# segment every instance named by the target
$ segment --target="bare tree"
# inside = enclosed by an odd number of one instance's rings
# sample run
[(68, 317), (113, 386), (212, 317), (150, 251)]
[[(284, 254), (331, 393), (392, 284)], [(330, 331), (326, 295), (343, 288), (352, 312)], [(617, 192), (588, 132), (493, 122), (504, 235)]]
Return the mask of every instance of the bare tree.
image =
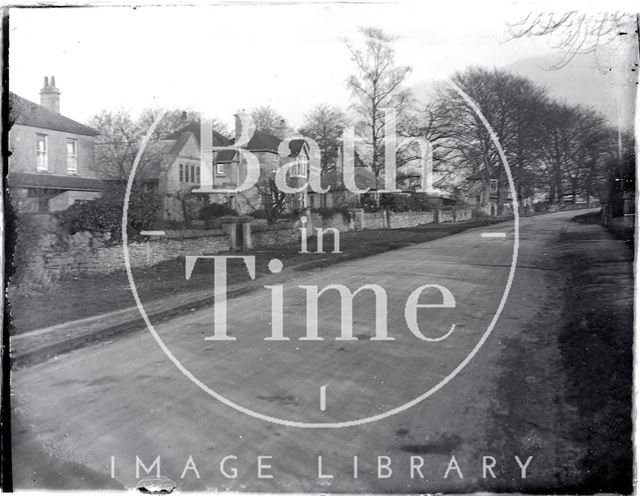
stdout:
[[(480, 68), (470, 68), (453, 76), (455, 83), (475, 102), (495, 133), (508, 158), (518, 195), (531, 193), (534, 187), (535, 169), (540, 157), (539, 146), (544, 137), (544, 115), (541, 110), (548, 99), (546, 91), (525, 78), (505, 71)], [(441, 148), (448, 151), (447, 160), (455, 164), (459, 172), (477, 174), (484, 185), (484, 190), (488, 192), (490, 178), (497, 181), (497, 197), (498, 213), (502, 212), (504, 201), (508, 196), (508, 186), (502, 162), (489, 131), (471, 105), (453, 88), (444, 86), (439, 90), (435, 106), (440, 119)], [(487, 198), (483, 198), (481, 203), (486, 203)]]
[[(167, 138), (184, 129), (187, 129), (196, 125), (199, 129), (200, 121), (200, 113), (190, 110), (164, 110), (160, 108), (150, 108), (142, 111), (141, 115), (136, 121), (143, 131), (148, 129), (159, 114), (164, 111), (164, 116), (156, 128), (152, 139), (158, 140)], [(222, 121), (217, 118), (209, 119), (212, 125), (212, 129), (217, 132), (226, 137), (232, 136), (228, 128)]]
[[(451, 127), (447, 125), (446, 119), (435, 102), (431, 102), (418, 111), (407, 113), (401, 127), (398, 131), (400, 139), (410, 137), (416, 137), (427, 141), (430, 146), (434, 187), (439, 189), (450, 183), (456, 172), (455, 162), (452, 158), (452, 152), (450, 147)], [(414, 190), (421, 186), (422, 174), (422, 149), (414, 143), (408, 142), (407, 144), (398, 146), (396, 154), (397, 178), (397, 184), (405, 190)]]
[(577, 194), (583, 194), (587, 202), (594, 195), (598, 194), (600, 189), (599, 185), (606, 178), (606, 164), (615, 154), (615, 131), (606, 125), (605, 118), (593, 109), (580, 106), (570, 106), (551, 102), (546, 109), (546, 138), (542, 144), (543, 158), (542, 171), (549, 190), (549, 199), (550, 203), (561, 202), (566, 194), (571, 193), (573, 203), (575, 203)]
[[(172, 110), (166, 111), (158, 108), (144, 109), (136, 120), (125, 110), (108, 111), (104, 110), (90, 119), (90, 125), (99, 131), (99, 135), (96, 141), (96, 156), (93, 168), (102, 178), (123, 181), (128, 178), (141, 142), (153, 122), (160, 113), (164, 112), (164, 116), (154, 132), (142, 156), (136, 172), (135, 183), (143, 178), (145, 169), (148, 165), (160, 159), (165, 150), (163, 145), (167, 139), (173, 136), (180, 131), (199, 124), (199, 114), (189, 111)], [(228, 131), (220, 121), (213, 119), (213, 129), (226, 136), (230, 135)]]
[(266, 132), (270, 134), (275, 134), (283, 118), (275, 109), (269, 106), (260, 106), (251, 110), (250, 114), (254, 121), (257, 130)]
[(269, 224), (274, 224), (285, 210), (287, 206), (287, 202), (290, 196), (280, 190), (277, 186), (275, 179), (275, 170), (270, 171), (267, 167), (262, 167), (254, 190), (239, 193), (246, 205), (255, 213), (259, 213), (263, 214)]
[(96, 140), (96, 148), (94, 169), (103, 179), (126, 180), (131, 170), (143, 133), (141, 129), (130, 116), (129, 112), (124, 110), (110, 111), (104, 110), (91, 118), (89, 124), (100, 133)]
[(405, 114), (411, 103), (411, 93), (401, 87), (411, 68), (407, 66), (396, 66), (395, 61), (394, 37), (386, 34), (381, 30), (372, 26), (359, 29), (364, 37), (363, 46), (357, 47), (347, 44), (357, 71), (347, 79), (347, 85), (351, 92), (353, 100), (352, 108), (357, 117), (356, 132), (370, 150), (369, 164), (377, 179), (381, 175), (384, 165), (385, 110), (395, 112), (401, 126)]
[(302, 126), (299, 130), (301, 135), (314, 139), (318, 145), (321, 155), (321, 173), (323, 174), (335, 168), (337, 158), (343, 130), (346, 122), (346, 116), (339, 108), (331, 106), (327, 104), (320, 104), (315, 107), (306, 115)]
[(555, 65), (556, 69), (567, 65), (576, 55), (596, 52), (598, 48), (606, 45), (619, 36), (630, 36), (635, 37), (636, 41), (640, 40), (639, 35), (640, 15), (617, 12), (605, 12), (596, 14), (574, 11), (562, 13), (546, 13), (530, 14), (520, 21), (508, 24), (513, 38), (520, 38), (528, 36), (546, 36), (550, 37), (552, 45), (564, 52), (563, 58)]

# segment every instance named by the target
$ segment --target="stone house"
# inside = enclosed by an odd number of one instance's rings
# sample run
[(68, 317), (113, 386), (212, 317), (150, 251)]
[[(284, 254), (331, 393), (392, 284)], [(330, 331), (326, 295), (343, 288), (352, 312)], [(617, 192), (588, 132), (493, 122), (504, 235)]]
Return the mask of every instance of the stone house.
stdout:
[[(256, 185), (245, 191), (233, 194), (220, 193), (212, 195), (211, 202), (225, 204), (242, 214), (250, 214), (264, 209), (266, 200), (274, 189), (271, 180), (278, 169), (292, 161), (296, 162), (287, 175), (287, 184), (293, 188), (301, 186), (307, 179), (309, 172), (309, 149), (305, 141), (300, 139), (292, 139), (289, 143), (289, 153), (282, 157), (278, 152), (279, 145), (288, 137), (284, 121), (282, 120), (275, 135), (256, 129), (247, 144), (241, 148), (251, 153), (257, 158), (261, 171), (261, 176)], [(242, 184), (247, 176), (247, 168), (246, 157), (231, 148), (229, 150), (215, 151), (213, 161), (213, 187), (228, 190), (235, 189)], [(285, 212), (309, 206), (308, 191), (285, 195)], [(240, 116), (235, 114), (235, 132), (232, 143), (237, 141), (241, 135), (242, 127)]]
[(10, 153), (8, 179), (11, 197), (17, 211), (46, 212), (64, 210), (76, 202), (90, 200), (100, 196), (105, 186), (93, 170), (95, 138), (98, 134), (96, 130), (60, 114), (60, 92), (53, 77), (44, 77), (44, 85), (40, 92), (40, 104), (32, 102), (13, 93), (10, 94), (10, 121), (12, 125), (9, 134), (9, 149)]
[(498, 204), (499, 192), (499, 188), (503, 188), (502, 201), (502, 213), (507, 214), (512, 213), (512, 203), (511, 192), (506, 183), (501, 167), (494, 167), (489, 170), (482, 170), (469, 175), (466, 179), (467, 182), (465, 194), (466, 198), (466, 203), (476, 211), (481, 212), (490, 216), (497, 216), (499, 212)]
[[(192, 220), (197, 219), (201, 208), (211, 202), (211, 195), (191, 192), (200, 186), (202, 175), (200, 149), (200, 125), (196, 121), (189, 124), (167, 138), (149, 145), (143, 154), (143, 167), (137, 172), (140, 176), (144, 185), (151, 191), (157, 193), (161, 206), (161, 219), (166, 220), (184, 221), (186, 216)], [(215, 146), (228, 146), (232, 141), (213, 130), (213, 142)]]
[[(507, 216), (513, 213), (512, 193), (502, 167), (493, 167), (488, 174), (486, 170), (479, 171), (467, 177), (465, 191), (466, 203), (473, 208), (490, 216), (497, 216), (500, 210), (498, 206), (498, 197), (502, 196), (502, 213)], [(528, 176), (524, 176), (525, 180), (518, 187), (518, 178), (514, 177), (515, 185), (518, 192), (518, 205), (521, 210), (528, 211), (532, 209), (535, 202), (541, 199), (532, 185), (533, 181)], [(499, 189), (503, 191), (499, 196)]]

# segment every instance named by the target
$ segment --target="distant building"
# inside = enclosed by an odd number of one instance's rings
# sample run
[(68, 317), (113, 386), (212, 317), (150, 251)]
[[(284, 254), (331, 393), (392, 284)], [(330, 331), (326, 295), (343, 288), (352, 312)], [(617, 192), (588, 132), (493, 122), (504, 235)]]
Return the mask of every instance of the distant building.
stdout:
[[(467, 177), (467, 186), (465, 194), (466, 198), (466, 203), (477, 211), (482, 212), (490, 216), (497, 216), (501, 210), (498, 208), (499, 194), (499, 188), (502, 187), (502, 214), (509, 214), (513, 212), (511, 190), (502, 177), (503, 185), (500, 184), (500, 176), (502, 171), (500, 167), (494, 167), (489, 170), (481, 170)], [(518, 200), (520, 206), (529, 206), (533, 201), (529, 198), (522, 198)]]
[(96, 130), (60, 114), (60, 92), (53, 77), (44, 77), (44, 85), (40, 92), (40, 105), (12, 93), (10, 95), (11, 115), (10, 119), (13, 123), (9, 135), (10, 152), (8, 182), (11, 189), (11, 197), (18, 211), (34, 211), (45, 212), (63, 210), (78, 201), (86, 201), (99, 197), (105, 186), (93, 170), (95, 137), (99, 134)]

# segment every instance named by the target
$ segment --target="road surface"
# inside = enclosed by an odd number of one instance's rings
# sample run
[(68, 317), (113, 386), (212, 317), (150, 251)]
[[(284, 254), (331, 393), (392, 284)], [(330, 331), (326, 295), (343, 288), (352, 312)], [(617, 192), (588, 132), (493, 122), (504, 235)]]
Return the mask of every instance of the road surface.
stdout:
[[(136, 457), (148, 468), (159, 457), (161, 474), (174, 480), (181, 489), (287, 492), (423, 492), (481, 490), (532, 490), (572, 479), (581, 449), (563, 438), (575, 413), (565, 405), (565, 382), (555, 339), (562, 300), (562, 281), (554, 246), (575, 211), (521, 219), (519, 256), (510, 295), (495, 328), (470, 362), (454, 377), (449, 377), (485, 334), (506, 288), (513, 253), (514, 225), (507, 223), (469, 230), (454, 236), (304, 273), (284, 284), (284, 334), (289, 341), (264, 341), (271, 331), (271, 290), (263, 289), (228, 301), (228, 329), (235, 342), (206, 341), (213, 333), (213, 312), (209, 308), (157, 325), (157, 331), (170, 352), (200, 383), (243, 409), (292, 423), (342, 423), (384, 414), (441, 385), (439, 390), (409, 409), (374, 422), (341, 428), (305, 428), (286, 426), (242, 413), (214, 398), (186, 376), (169, 360), (148, 331), (77, 350), (51, 361), (14, 371), (14, 479), (16, 488), (60, 488), (133, 487), (145, 474)], [(328, 291), (319, 299), (318, 341), (305, 341), (306, 286), (324, 286), (341, 283), (352, 291), (365, 284), (377, 284), (386, 291), (388, 334), (394, 341), (375, 341), (376, 299), (365, 290), (354, 298), (353, 340), (340, 340), (340, 304), (336, 291)], [(422, 340), (408, 328), (404, 309), (409, 295), (422, 285), (438, 285), (452, 292), (456, 308), (418, 308), (418, 331), (428, 338), (442, 337), (455, 325), (451, 335), (440, 341)], [(433, 287), (422, 293), (418, 303), (442, 303), (442, 293)], [(523, 401), (528, 405), (525, 416), (516, 406)], [(504, 233), (504, 237), (482, 237), (486, 233)]]

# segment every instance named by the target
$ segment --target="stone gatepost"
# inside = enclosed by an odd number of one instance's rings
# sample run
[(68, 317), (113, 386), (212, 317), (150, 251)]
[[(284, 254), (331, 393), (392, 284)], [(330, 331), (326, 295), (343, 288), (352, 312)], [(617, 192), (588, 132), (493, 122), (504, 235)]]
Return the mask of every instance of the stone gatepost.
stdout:
[(390, 222), (389, 215), (389, 211), (385, 209), (383, 212), (383, 228), (388, 229), (390, 229)]
[(237, 217), (229, 215), (227, 215), (220, 218), (219, 220), (222, 225), (225, 232), (229, 235), (230, 241), (230, 251), (238, 251), (242, 248), (238, 246), (237, 227)]
[(242, 250), (249, 250), (253, 248), (252, 238), (251, 233), (251, 222), (254, 220), (253, 217), (247, 216), (243, 216), (238, 218), (238, 222), (242, 224)]
[(310, 208), (306, 208), (308, 209), (305, 209), (305, 214), (307, 221), (306, 225), (307, 231), (307, 237), (309, 237), (313, 236), (314, 232), (313, 225), (312, 212)]
[(360, 208), (351, 208), (350, 211), (352, 215), (353, 219), (354, 229), (356, 231), (365, 229), (365, 224), (364, 209)]

